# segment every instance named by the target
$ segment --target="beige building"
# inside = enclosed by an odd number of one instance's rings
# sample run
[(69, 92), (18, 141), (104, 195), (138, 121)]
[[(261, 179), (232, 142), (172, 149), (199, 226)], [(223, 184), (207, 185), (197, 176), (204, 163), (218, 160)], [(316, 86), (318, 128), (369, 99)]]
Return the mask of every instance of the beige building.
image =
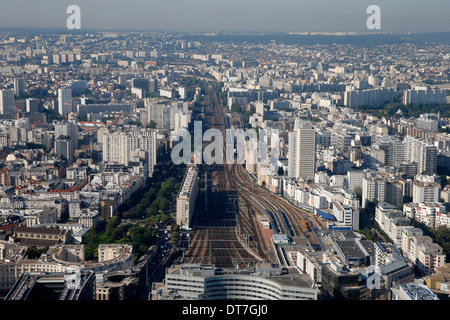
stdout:
[(176, 221), (178, 225), (184, 228), (189, 228), (195, 204), (196, 199), (198, 194), (198, 168), (194, 166), (189, 166), (186, 173), (182, 186), (178, 194), (176, 201), (177, 201), (176, 212)]
[(58, 243), (64, 243), (70, 239), (71, 235), (70, 231), (61, 229), (37, 228), (21, 227), (17, 227), (14, 232), (13, 237), (14, 241), (18, 241), (21, 245), (25, 245), (29, 246), (33, 245), (39, 247), (44, 247), (57, 244)]
[(429, 237), (423, 235), (423, 231), (417, 228), (404, 229), (402, 235), (402, 243), (401, 247), (404, 254), (407, 259), (416, 264), (421, 271), (427, 274), (434, 272), (438, 268), (444, 266), (446, 258), (442, 248)]
[(316, 166), (316, 132), (310, 123), (303, 123), (293, 132), (289, 132), (288, 137), (289, 141), (288, 158), (288, 176), (294, 178), (314, 179)]
[(59, 244), (52, 247), (38, 259), (29, 259), (25, 257), (26, 248), (16, 244), (7, 245), (0, 243), (0, 256), (4, 257), (0, 261), (0, 289), (9, 290), (20, 276), (23, 272), (65, 272), (69, 267), (74, 266), (78, 267), (83, 270), (90, 270), (97, 273), (107, 271), (105, 270), (114, 271), (128, 269), (134, 266), (134, 255), (132, 246), (125, 244), (105, 244), (99, 245), (98, 251), (99, 251), (98, 261), (86, 261), (84, 255), (84, 245), (65, 245)]
[(450, 264), (446, 263), (441, 267), (436, 268), (435, 273), (427, 277), (425, 281), (426, 286), (432, 290), (432, 291), (438, 295), (442, 295), (446, 296), (450, 295)]

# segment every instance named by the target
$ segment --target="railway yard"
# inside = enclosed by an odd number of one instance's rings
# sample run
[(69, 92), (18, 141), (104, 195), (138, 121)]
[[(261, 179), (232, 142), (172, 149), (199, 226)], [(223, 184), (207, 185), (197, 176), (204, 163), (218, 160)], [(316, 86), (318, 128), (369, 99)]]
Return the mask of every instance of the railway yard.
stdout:
[[(243, 165), (235, 164), (200, 165), (199, 183), (200, 187), (193, 218), (192, 228), (187, 238), (182, 260), (183, 263), (203, 263), (214, 264), (219, 267), (228, 267), (241, 268), (250, 267), (259, 262), (274, 263), (287, 266), (286, 256), (283, 250), (273, 242), (273, 234), (285, 235), (291, 243), (299, 239), (313, 250), (321, 249), (321, 244), (315, 231), (325, 228), (323, 223), (310, 213), (294, 206), (285, 199), (257, 185), (253, 178), (245, 169)], [(243, 128), (243, 123), (240, 115), (232, 113), (227, 114), (217, 99), (214, 86), (205, 86), (203, 113), (203, 131), (213, 127), (222, 131), (224, 137), (226, 128)], [(263, 227), (262, 221), (269, 221), (271, 228)]]

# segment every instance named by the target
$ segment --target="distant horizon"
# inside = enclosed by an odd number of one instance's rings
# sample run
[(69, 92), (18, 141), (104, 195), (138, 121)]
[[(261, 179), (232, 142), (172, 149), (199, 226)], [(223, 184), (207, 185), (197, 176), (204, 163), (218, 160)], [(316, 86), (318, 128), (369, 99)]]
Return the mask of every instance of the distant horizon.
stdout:
[[(24, 28), (65, 29), (67, 20), (70, 15), (65, 12), (70, 5), (78, 5), (81, 11), (81, 30), (91, 30), (107, 32), (112, 31), (135, 32), (179, 32), (183, 33), (212, 32), (219, 30), (226, 32), (266, 33), (285, 32), (371, 32), (375, 33), (444, 32), (450, 32), (450, 20), (448, 16), (450, 9), (450, 0), (430, 0), (425, 3), (421, 0), (375, 0), (282, 0), (275, 2), (268, 0), (228, 0), (224, 1), (212, 0), (130, 0), (125, 3), (119, 0), (58, 0), (42, 0), (38, 1), (24, 0), (7, 1), (1, 0), (0, 19), (1, 28)], [(381, 12), (381, 30), (368, 30), (366, 23), (371, 14), (366, 13), (370, 5), (379, 5)]]
[(385, 31), (381, 30), (337, 31), (325, 31), (311, 30), (291, 31), (269, 30), (212, 30), (193, 30), (171, 29), (113, 29), (83, 28), (78, 30), (74, 29), (71, 30), (63, 27), (38, 27), (0, 26), (0, 32), (9, 31), (38, 31), (42, 30), (78, 34), (82, 34), (88, 32), (113, 32), (134, 33), (138, 32), (147, 33), (165, 33), (169, 32), (187, 34), (191, 33), (210, 34), (220, 33), (223, 34), (287, 34), (297, 35), (314, 34), (346, 34), (350, 35), (354, 34), (359, 35), (374, 35), (393, 34), (391, 35), (400, 34), (415, 34), (438, 33), (450, 33), (450, 30), (420, 31)]

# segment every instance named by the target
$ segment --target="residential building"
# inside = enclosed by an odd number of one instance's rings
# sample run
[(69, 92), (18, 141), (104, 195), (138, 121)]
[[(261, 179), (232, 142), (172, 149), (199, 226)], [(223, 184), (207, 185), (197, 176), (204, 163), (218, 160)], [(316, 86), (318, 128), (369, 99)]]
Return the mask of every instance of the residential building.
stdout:
[(432, 202), (434, 203), (439, 201), (440, 189), (440, 185), (436, 183), (432, 182), (428, 182), (414, 181), (413, 184), (413, 202), (416, 203), (428, 203)]
[(403, 104), (407, 105), (408, 104), (438, 104), (438, 105), (446, 103), (446, 99), (447, 91), (442, 89), (429, 89), (425, 87), (416, 87), (416, 89), (412, 90), (409, 89), (404, 91), (403, 96)]
[(178, 225), (185, 229), (189, 229), (191, 225), (191, 221), (198, 193), (198, 168), (195, 166), (189, 166), (186, 172), (186, 174), (181, 188), (176, 199), (177, 204), (176, 205), (177, 210), (176, 213), (176, 221)]
[(67, 117), (69, 113), (73, 112), (72, 105), (73, 101), (72, 100), (72, 89), (70, 88), (61, 88), (59, 89), (58, 90), (58, 112), (61, 116), (66, 117)]

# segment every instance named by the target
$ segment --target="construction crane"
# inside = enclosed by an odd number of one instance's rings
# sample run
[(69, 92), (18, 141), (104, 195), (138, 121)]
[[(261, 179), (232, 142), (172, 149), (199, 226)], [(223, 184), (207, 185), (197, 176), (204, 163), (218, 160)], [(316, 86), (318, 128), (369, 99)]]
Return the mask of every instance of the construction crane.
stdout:
[(67, 121), (68, 120), (67, 107), (68, 106), (72, 105), (69, 103), (64, 103), (65, 107), (66, 105), (65, 110), (65, 120)]
[(11, 108), (15, 110), (16, 110), (16, 120), (19, 120), (20, 118), (21, 109), (17, 106), (12, 106)]

